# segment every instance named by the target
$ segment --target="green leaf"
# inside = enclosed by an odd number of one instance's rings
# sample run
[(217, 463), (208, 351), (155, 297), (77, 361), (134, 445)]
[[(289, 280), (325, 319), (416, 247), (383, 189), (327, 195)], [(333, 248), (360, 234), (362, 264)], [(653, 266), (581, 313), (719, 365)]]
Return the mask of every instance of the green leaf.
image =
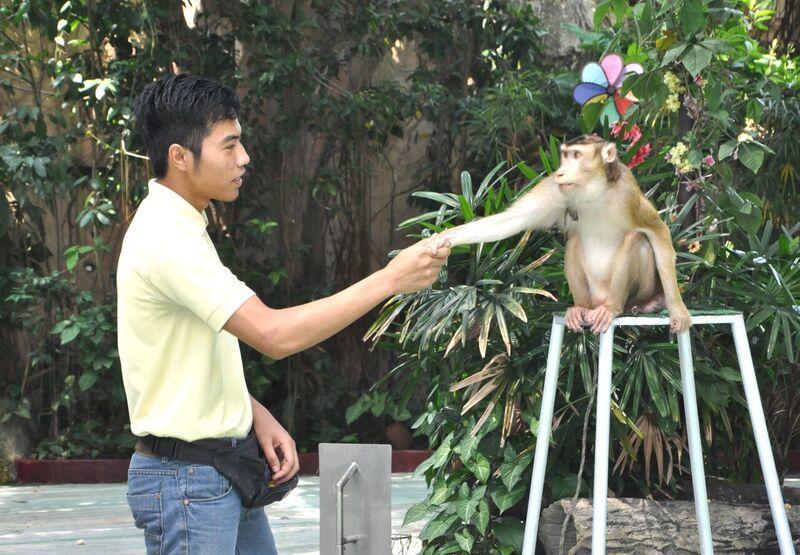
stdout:
[(501, 514), (521, 500), (524, 496), (526, 492), (526, 484), (522, 483), (511, 490), (509, 490), (503, 485), (497, 486), (491, 494), (491, 497)]
[(412, 193), (412, 197), (429, 199), (430, 200), (456, 208), (460, 206), (454, 195), (435, 192), (423, 191), (421, 192), (416, 192)]
[[(565, 498), (569, 498), (574, 495), (577, 485), (577, 474), (571, 474), (564, 476), (556, 476), (549, 484), (553, 500), (557, 500)], [(587, 489), (585, 482), (581, 480), (581, 492)]]
[(688, 49), (688, 45), (684, 43), (680, 43), (673, 47), (665, 53), (661, 66), (663, 67), (669, 65), (680, 57)]
[(688, 71), (694, 76), (696, 76), (702, 72), (710, 63), (713, 55), (712, 51), (700, 45), (695, 44), (686, 52), (682, 59), (683, 64)]
[(480, 442), (480, 438), (472, 435), (473, 434), (467, 434), (453, 451), (461, 456), (462, 462), (471, 459)]
[(433, 462), (432, 464), (433, 468), (439, 468), (445, 464), (449, 458), (451, 453), (451, 443), (454, 434), (450, 433), (439, 447), (434, 453), (433, 457)]
[(757, 146), (749, 143), (742, 143), (739, 148), (738, 155), (739, 153), (739, 160), (749, 169), (755, 174), (757, 173), (764, 161), (764, 150)]
[(513, 517), (504, 517), (497, 520), (493, 525), (492, 531), (497, 539), (505, 546), (511, 546), (518, 552), (522, 552), (522, 547), (524, 532), (524, 525), (520, 519)]
[(706, 21), (704, 10), (704, 5), (698, 0), (685, 0), (679, 15), (681, 25), (684, 35), (687, 39), (691, 39), (701, 28), (705, 27)]
[(366, 408), (365, 403), (363, 397), (355, 403), (347, 408), (345, 416), (347, 424), (350, 425), (362, 415), (366, 412)]
[(473, 517), (477, 512), (477, 507), (480, 500), (474, 500), (470, 498), (465, 499), (460, 499), (455, 502), (456, 513), (462, 520), (465, 524), (470, 524)]
[(594, 130), (605, 108), (605, 103), (599, 102), (585, 103), (581, 110), (580, 122), (584, 132), (589, 133)]
[(475, 517), (475, 522), (474, 523), (481, 535), (485, 535), (489, 521), (489, 509), (487, 501), (485, 499), (481, 499), (478, 506), (478, 511)]
[(514, 487), (533, 460), (533, 452), (529, 452), (514, 460), (503, 463), (500, 468), (500, 476), (503, 483), (509, 491)]
[(469, 530), (463, 529), (456, 532), (455, 535), (456, 542), (458, 543), (459, 547), (468, 553), (471, 553), (475, 541)]
[(718, 160), (722, 160), (729, 157), (733, 153), (737, 146), (738, 142), (735, 138), (722, 144), (719, 149), (718, 154)]
[(75, 339), (78, 335), (81, 329), (76, 325), (73, 324), (62, 331), (60, 335), (61, 344), (64, 345), (69, 343)]
[(481, 452), (476, 453), (474, 461), (464, 463), (477, 479), (484, 483), (488, 481), (491, 469), (489, 461)]
[(423, 476), (425, 472), (433, 466), (434, 459), (433, 455), (420, 464), (414, 471), (413, 476), (415, 477), (419, 477)]
[(452, 488), (447, 484), (447, 480), (442, 477), (434, 484), (429, 501), (431, 505), (438, 505), (442, 503), (450, 497)]
[(470, 174), (466, 171), (462, 171), (461, 176), (462, 193), (465, 199), (466, 199), (470, 206), (472, 206), (474, 197), (473, 196), (473, 189), (472, 180)]
[(87, 371), (82, 374), (78, 381), (79, 389), (83, 392), (91, 388), (97, 381), (99, 376), (95, 372), (91, 371)]
[(532, 180), (538, 177), (538, 173), (533, 169), (523, 162), (519, 162), (516, 167), (527, 179)]
[(608, 13), (612, 7), (611, 0), (604, 0), (599, 2), (595, 8), (593, 19), (593, 26), (595, 30), (600, 31), (602, 26), (603, 20)]
[(420, 539), (431, 541), (444, 535), (456, 521), (459, 517), (456, 515), (448, 515), (444, 513), (441, 513), (429, 522), (420, 534)]
[(469, 201), (465, 196), (461, 195), (458, 197), (462, 213), (464, 220), (467, 221), (474, 219), (474, 213)]
[(407, 511), (402, 526), (406, 526), (411, 523), (421, 520), (430, 511), (430, 503), (426, 500), (411, 506)]

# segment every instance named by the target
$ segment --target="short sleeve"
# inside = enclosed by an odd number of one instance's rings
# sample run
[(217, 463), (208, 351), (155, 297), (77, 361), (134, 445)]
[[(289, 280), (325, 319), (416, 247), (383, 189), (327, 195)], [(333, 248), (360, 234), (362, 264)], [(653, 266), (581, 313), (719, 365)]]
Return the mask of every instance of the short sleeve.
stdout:
[(228, 320), (244, 302), (255, 294), (247, 285), (236, 277), (220, 260), (211, 242), (203, 236), (183, 238), (169, 245), (161, 247), (154, 255), (149, 274), (150, 282), (165, 296), (171, 301), (190, 310), (212, 328), (215, 332), (219, 332)]

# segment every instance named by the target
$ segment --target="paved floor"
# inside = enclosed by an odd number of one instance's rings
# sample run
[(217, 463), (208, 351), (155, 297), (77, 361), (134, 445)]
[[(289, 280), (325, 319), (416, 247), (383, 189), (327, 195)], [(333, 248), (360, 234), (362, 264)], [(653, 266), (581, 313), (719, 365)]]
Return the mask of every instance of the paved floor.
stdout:
[[(47, 554), (78, 553), (144, 554), (143, 538), (140, 531), (135, 528), (125, 498), (125, 484), (98, 484), (90, 485), (0, 486), (0, 553)], [(296, 491), (268, 511), (269, 517), (280, 555), (315, 554), (319, 552), (319, 477), (302, 477)], [(417, 554), (420, 548), (417, 536), (424, 522), (417, 522), (404, 529), (401, 525), (407, 508), (425, 498), (426, 491), (424, 479), (412, 478), (410, 474), (394, 474), (392, 478), (392, 509), (393, 551), (397, 554)]]
[[(0, 486), (0, 553), (43, 554), (79, 553), (90, 554), (144, 554), (142, 535), (134, 526), (125, 498), (125, 484), (98, 484), (91, 485)], [(319, 539), (319, 482), (317, 477), (302, 477), (298, 487), (292, 494), (269, 511), (269, 517), (281, 555), (317, 554)], [(419, 553), (420, 545), (417, 535), (425, 522), (417, 522), (405, 528), (400, 527), (407, 508), (425, 497), (426, 490), (423, 478), (412, 478), (410, 474), (394, 474), (392, 478), (392, 505), (393, 553), (407, 555)], [(796, 475), (786, 479), (785, 486), (800, 487), (800, 476)]]

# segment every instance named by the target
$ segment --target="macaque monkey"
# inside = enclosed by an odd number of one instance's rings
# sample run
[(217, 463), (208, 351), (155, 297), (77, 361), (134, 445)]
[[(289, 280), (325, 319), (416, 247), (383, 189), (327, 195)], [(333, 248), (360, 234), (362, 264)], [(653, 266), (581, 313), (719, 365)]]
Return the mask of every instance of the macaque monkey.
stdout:
[(585, 135), (561, 145), (561, 167), (500, 213), (440, 232), (433, 248), (449, 239), (452, 247), (472, 243), (498, 241), (525, 230), (559, 228), (566, 234), (565, 274), (575, 304), (566, 311), (566, 326), (577, 333), (585, 323), (594, 334), (606, 332), (614, 318), (623, 312), (655, 312), (667, 307), (672, 332), (685, 331), (691, 324), (690, 315), (682, 300), (676, 277), (675, 254), (669, 231), (652, 204), (644, 196), (630, 170), (619, 161), (616, 145), (596, 135)]

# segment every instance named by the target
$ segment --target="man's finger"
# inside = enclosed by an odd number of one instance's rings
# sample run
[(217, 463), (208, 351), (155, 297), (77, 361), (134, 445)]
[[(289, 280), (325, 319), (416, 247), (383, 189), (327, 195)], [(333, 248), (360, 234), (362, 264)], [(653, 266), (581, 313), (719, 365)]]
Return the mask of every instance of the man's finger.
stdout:
[(447, 259), (451, 253), (451, 249), (449, 245), (445, 245), (447, 246), (442, 247), (437, 250), (437, 254), (434, 255), (435, 258), (442, 259)]
[(295, 468), (299, 466), (297, 462), (298, 457), (297, 456), (296, 449), (292, 448), (285, 448), (281, 444), (280, 449), (283, 455), (283, 459), (281, 467), (273, 476), (274, 481), (279, 484), (285, 482), (293, 476), (295, 472)]
[(265, 457), (273, 475), (280, 470), (280, 460), (277, 455), (272, 445), (267, 445), (266, 447), (262, 447), (264, 451)]

